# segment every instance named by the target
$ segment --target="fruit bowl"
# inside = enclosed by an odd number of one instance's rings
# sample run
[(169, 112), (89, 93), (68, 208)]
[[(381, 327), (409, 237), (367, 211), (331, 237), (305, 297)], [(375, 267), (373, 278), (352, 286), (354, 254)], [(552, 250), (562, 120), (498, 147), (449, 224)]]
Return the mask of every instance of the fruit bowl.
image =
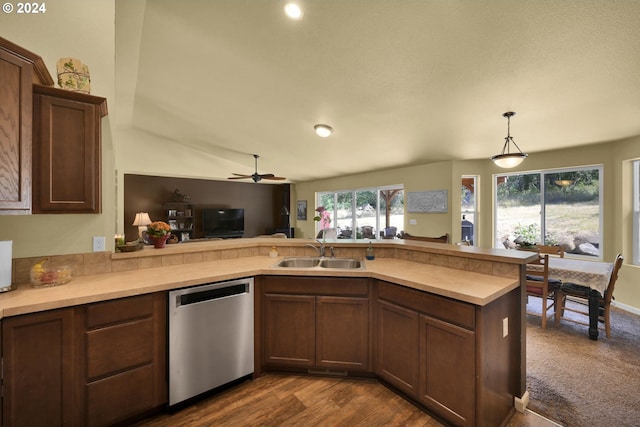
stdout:
[(65, 284), (71, 281), (72, 267), (69, 265), (45, 266), (40, 265), (38, 268), (34, 267), (31, 271), (31, 285), (35, 288), (51, 287)]

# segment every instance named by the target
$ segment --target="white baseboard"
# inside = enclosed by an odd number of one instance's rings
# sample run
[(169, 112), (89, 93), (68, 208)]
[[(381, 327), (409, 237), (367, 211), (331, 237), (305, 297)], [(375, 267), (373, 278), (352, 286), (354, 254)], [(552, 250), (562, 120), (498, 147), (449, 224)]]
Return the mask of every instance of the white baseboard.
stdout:
[(623, 310), (630, 312), (637, 315), (640, 315), (640, 308), (638, 308), (621, 303), (612, 301), (612, 305)]
[(514, 396), (514, 405), (515, 409), (519, 412), (524, 413), (526, 409), (529, 402), (529, 393), (527, 389), (521, 398)]

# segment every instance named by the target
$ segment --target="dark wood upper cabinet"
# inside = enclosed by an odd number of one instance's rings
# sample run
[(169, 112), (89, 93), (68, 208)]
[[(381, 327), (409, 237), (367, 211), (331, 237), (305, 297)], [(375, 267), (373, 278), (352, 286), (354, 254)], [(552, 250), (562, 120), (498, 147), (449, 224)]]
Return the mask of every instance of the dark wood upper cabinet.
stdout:
[(48, 87), (33, 85), (33, 115), (34, 119), (33, 146), (33, 213), (100, 213), (102, 207), (101, 196), (101, 118), (107, 114), (106, 99), (99, 97)]
[(0, 37), (0, 214), (30, 214), (32, 205), (32, 84), (37, 83), (45, 85), (54, 83), (40, 57)]

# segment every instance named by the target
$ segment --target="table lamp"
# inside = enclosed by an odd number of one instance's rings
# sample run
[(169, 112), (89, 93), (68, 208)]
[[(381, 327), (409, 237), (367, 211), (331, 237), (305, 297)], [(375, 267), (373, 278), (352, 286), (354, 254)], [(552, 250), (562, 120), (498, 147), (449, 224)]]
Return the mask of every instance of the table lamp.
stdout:
[(143, 241), (142, 233), (147, 230), (147, 226), (152, 223), (148, 213), (144, 212), (140, 212), (136, 214), (134, 221), (132, 225), (138, 227), (138, 238)]

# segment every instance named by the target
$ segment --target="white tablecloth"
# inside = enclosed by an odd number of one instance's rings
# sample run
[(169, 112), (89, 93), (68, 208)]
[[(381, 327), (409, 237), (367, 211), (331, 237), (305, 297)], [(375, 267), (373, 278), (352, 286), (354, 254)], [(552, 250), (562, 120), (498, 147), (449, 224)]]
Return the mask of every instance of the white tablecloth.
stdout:
[[(549, 277), (559, 279), (566, 283), (573, 283), (586, 286), (592, 289), (598, 290), (603, 295), (608, 285), (613, 268), (613, 263), (590, 261), (579, 259), (562, 258), (549, 256)], [(542, 270), (542, 266), (531, 265), (527, 268)]]

